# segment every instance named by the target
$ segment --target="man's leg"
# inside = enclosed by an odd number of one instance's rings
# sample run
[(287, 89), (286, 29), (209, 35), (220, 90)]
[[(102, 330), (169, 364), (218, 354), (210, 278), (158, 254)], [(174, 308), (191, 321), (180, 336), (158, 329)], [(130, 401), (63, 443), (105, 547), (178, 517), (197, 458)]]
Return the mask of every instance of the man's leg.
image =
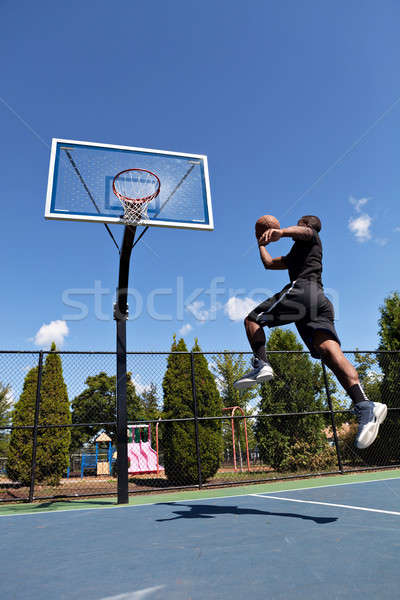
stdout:
[(372, 444), (378, 434), (379, 426), (385, 419), (387, 412), (387, 408), (385, 404), (370, 402), (367, 397), (360, 383), (357, 371), (344, 355), (337, 341), (333, 339), (329, 333), (324, 331), (316, 331), (313, 338), (313, 347), (326, 365), (330, 368), (353, 401), (359, 426), (356, 442), (357, 447), (361, 448), (365, 448)]
[(266, 339), (263, 328), (255, 321), (250, 318), (246, 317), (244, 322), (247, 336), (254, 355), (252, 362), (253, 369), (234, 382), (234, 387), (239, 390), (248, 388), (256, 384), (272, 379), (273, 375), (273, 371), (271, 366), (268, 361), (265, 348)]
[[(316, 331), (313, 338), (313, 345), (315, 350), (319, 354), (323, 361), (335, 375), (348, 394), (352, 397), (350, 391), (353, 386), (360, 385), (358, 373), (354, 367), (344, 355), (338, 342), (332, 338), (328, 332), (322, 331)], [(366, 399), (365, 395), (362, 400)]]
[[(290, 294), (293, 290), (295, 282), (293, 282), (284, 287), (281, 291), (266, 300), (253, 309), (245, 319), (244, 323), (248, 340), (252, 349), (254, 356), (252, 360), (253, 370), (247, 373), (233, 384), (236, 389), (245, 389), (255, 384), (272, 379), (273, 375), (273, 371), (271, 366), (268, 361), (265, 346), (266, 340), (263, 328), (265, 326), (273, 327), (282, 324), (286, 324), (304, 316), (304, 307), (300, 307), (292, 301), (288, 303), (291, 298)], [(303, 308), (302, 312), (299, 308)]]
[(266, 337), (263, 328), (259, 324), (255, 322), (246, 317), (244, 323), (248, 340), (251, 347), (255, 356), (265, 362), (268, 362), (267, 359), (265, 347), (266, 341)]

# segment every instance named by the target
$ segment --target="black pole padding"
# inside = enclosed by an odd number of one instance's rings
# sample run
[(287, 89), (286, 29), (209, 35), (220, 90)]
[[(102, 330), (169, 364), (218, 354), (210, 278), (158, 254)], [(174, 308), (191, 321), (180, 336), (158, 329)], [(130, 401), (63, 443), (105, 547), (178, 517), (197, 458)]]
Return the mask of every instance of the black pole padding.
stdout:
[(195, 374), (194, 355), (192, 351), (190, 354), (191, 371), (191, 375), (192, 393), (193, 403), (195, 431), (195, 439), (197, 460), (198, 472), (198, 486), (200, 490), (202, 487), (202, 481), (201, 458), (199, 440), (198, 412), (197, 395), (196, 391)]
[(136, 229), (136, 227), (129, 226), (125, 226), (123, 240), (120, 255), (118, 286), (116, 292), (116, 303), (114, 309), (114, 317), (116, 321), (116, 343), (117, 365), (116, 394), (117, 392), (117, 469), (118, 485), (117, 483), (118, 496), (117, 500), (118, 504), (126, 504), (129, 502), (128, 479), (127, 428), (127, 373), (126, 340), (126, 323), (128, 316), (128, 305), (127, 301), (129, 277), (129, 268), (130, 260)]
[(36, 390), (35, 412), (34, 416), (33, 437), (31, 467), (30, 489), (29, 494), (29, 502), (33, 502), (34, 498), (35, 473), (36, 469), (37, 442), (38, 432), (39, 416), (41, 397), (41, 385), (43, 365), (43, 351), (39, 352), (37, 385)]
[(330, 413), (332, 429), (333, 433), (335, 446), (337, 455), (338, 466), (341, 473), (344, 473), (339, 445), (335, 420), (332, 402), (329, 388), (326, 370), (325, 364), (321, 361), (323, 373), (324, 381), (326, 392), (328, 405)]

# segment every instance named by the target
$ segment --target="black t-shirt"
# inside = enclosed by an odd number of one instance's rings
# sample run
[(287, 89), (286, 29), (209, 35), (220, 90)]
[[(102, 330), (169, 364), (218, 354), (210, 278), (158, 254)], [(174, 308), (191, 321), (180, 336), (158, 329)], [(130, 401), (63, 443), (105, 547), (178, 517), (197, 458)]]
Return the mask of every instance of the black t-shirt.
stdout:
[(322, 288), (322, 281), (321, 277), (322, 271), (322, 245), (318, 233), (313, 229), (313, 237), (307, 241), (296, 241), (293, 245), (290, 251), (286, 256), (282, 257), (285, 264), (288, 268), (290, 280), (292, 282), (298, 279), (304, 279), (317, 282)]

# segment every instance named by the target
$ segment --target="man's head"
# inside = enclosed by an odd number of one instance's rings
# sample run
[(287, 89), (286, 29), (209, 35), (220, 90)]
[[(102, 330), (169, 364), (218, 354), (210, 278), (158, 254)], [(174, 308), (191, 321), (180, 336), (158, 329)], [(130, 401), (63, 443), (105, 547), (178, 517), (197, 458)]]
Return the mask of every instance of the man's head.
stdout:
[(299, 227), (300, 226), (305, 226), (310, 227), (315, 230), (315, 231), (320, 232), (321, 228), (321, 223), (320, 219), (316, 216), (310, 215), (305, 215), (300, 218), (298, 222)]

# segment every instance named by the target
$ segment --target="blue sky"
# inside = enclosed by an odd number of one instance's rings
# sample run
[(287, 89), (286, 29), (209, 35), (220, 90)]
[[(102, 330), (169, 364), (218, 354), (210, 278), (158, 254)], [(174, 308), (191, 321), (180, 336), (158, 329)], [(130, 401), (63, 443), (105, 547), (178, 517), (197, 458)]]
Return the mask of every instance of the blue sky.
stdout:
[[(111, 310), (118, 271), (118, 254), (102, 225), (47, 221), (43, 218), (51, 137), (55, 137), (195, 153), (208, 154), (215, 222), (214, 232), (151, 229), (134, 251), (130, 283), (134, 289), (130, 302), (133, 318), (128, 325), (129, 350), (168, 350), (174, 332), (183, 331), (189, 347), (197, 336), (204, 350), (247, 349), (240, 316), (252, 302), (281, 289), (287, 282), (286, 272), (266, 272), (259, 261), (253, 233), (254, 222), (262, 214), (274, 214), (284, 227), (295, 223), (302, 214), (318, 214), (323, 222), (324, 283), (337, 310), (337, 327), (344, 348), (376, 349), (380, 305), (389, 293), (399, 288), (400, 209), (399, 204), (400, 81), (398, 77), (400, 5), (396, 2), (276, 2), (252, 0), (246, 4), (224, 0), (196, 2), (179, 0), (138, 2), (134, 1), (53, 3), (39, 0), (35, 4), (0, 2), (2, 71), (0, 92), (2, 227), (2, 349), (36, 349), (46, 345), (53, 336), (64, 350), (114, 350), (115, 329)], [(292, 243), (287, 239), (269, 247), (274, 257), (287, 253)], [(222, 292), (210, 303), (212, 283)], [(123, 228), (114, 225), (113, 232), (120, 240)], [(73, 309), (71, 301), (83, 303)]]

